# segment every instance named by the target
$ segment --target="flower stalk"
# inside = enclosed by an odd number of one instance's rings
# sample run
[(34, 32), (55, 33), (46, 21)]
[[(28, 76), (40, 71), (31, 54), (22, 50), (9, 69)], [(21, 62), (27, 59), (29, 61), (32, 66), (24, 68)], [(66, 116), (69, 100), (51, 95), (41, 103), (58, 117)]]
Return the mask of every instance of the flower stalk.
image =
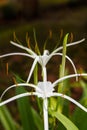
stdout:
[[(48, 101), (47, 97), (44, 97), (43, 100), (43, 109), (44, 123), (44, 130), (49, 130), (49, 126), (48, 117)], [(47, 79), (47, 73), (45, 65), (42, 69), (43, 71), (43, 78), (44, 86), (48, 87), (46, 85)], [(45, 87), (45, 93), (47, 91)]]

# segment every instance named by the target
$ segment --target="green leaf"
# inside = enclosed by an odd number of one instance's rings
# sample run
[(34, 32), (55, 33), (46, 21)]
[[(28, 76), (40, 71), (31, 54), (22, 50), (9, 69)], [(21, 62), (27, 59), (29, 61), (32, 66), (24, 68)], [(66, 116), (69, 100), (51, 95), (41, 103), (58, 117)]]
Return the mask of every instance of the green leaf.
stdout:
[(16, 128), (16, 124), (11, 115), (9, 111), (6, 106), (2, 106), (1, 108), (0, 106), (0, 119), (4, 128), (6, 129), (4, 130), (18, 130)]
[[(66, 57), (65, 58), (66, 54), (66, 46), (68, 38), (68, 35), (70, 34), (66, 34), (63, 41), (63, 49), (62, 54), (63, 54), (62, 58), (62, 62), (60, 66), (60, 71), (59, 78), (63, 77), (65, 74), (65, 69)], [(59, 93), (63, 92), (63, 83), (62, 81), (59, 85), (58, 90), (58, 92), (61, 92)]]
[[(38, 130), (43, 130), (43, 123), (39, 115), (31, 106), (29, 102), (29, 98), (28, 97), (24, 97), (22, 98), (17, 100), (18, 104), (18, 106), (20, 114), (23, 127), (23, 130), (36, 130), (34, 129), (38, 128)], [(17, 94), (26, 92), (26, 90), (24, 88), (20, 87), (21, 88), (17, 88), (16, 92)]]
[(57, 103), (57, 99), (53, 98), (55, 97), (50, 97), (49, 102), (50, 109), (54, 111), (56, 110)]
[[(59, 73), (59, 78), (63, 77), (65, 75), (65, 71), (66, 57), (66, 51), (67, 47), (66, 46), (68, 39), (69, 34), (67, 33), (64, 38), (63, 43), (63, 49), (62, 54), (63, 54), (62, 58), (62, 62), (60, 66), (60, 73), (59, 71), (60, 75)], [(58, 106), (57, 110), (61, 112), (62, 112), (63, 108), (63, 98), (62, 100), (59, 96), (58, 99)], [(60, 84), (59, 82), (58, 89), (59, 94), (60, 93), (64, 93), (64, 88), (65, 90), (64, 83), (65, 82), (61, 82)]]
[[(38, 127), (38, 130), (43, 130), (43, 123), (38, 113), (34, 110), (29, 101), (29, 97), (24, 97), (22, 98), (17, 100), (19, 112), (20, 112), (20, 115), (23, 127), (23, 130), (36, 130)], [(16, 90), (16, 94), (25, 93), (26, 91), (24, 87), (17, 87)], [(22, 80), (18, 77), (20, 76), (15, 75), (17, 83), (18, 81), (18, 83)], [(36, 71), (35, 74), (37, 72), (37, 68), (35, 71)], [(36, 78), (35, 81), (36, 83)]]
[(43, 130), (43, 127), (44, 129), (43, 123), (38, 113), (32, 108), (32, 112), (34, 116), (33, 115), (34, 121), (38, 129), (39, 130)]
[(87, 98), (87, 84), (84, 80), (80, 80), (80, 84), (83, 89), (83, 94), (82, 98)]
[(78, 130), (78, 128), (71, 122), (73, 121), (71, 121), (65, 116), (59, 112), (53, 112), (52, 115), (58, 119), (65, 127), (67, 130)]
[[(24, 97), (22, 98), (21, 98), (17, 100), (18, 106), (19, 111), (22, 124), (23, 128), (23, 130), (35, 130), (35, 126), (34, 122), (33, 117), (31, 106), (29, 102), (29, 97)], [(16, 90), (16, 94), (25, 93), (26, 92), (25, 88), (21, 87), (17, 87)]]
[[(86, 130), (87, 128), (87, 113), (83, 111), (77, 107), (76, 108), (74, 111), (73, 116), (72, 114), (71, 118), (75, 123), (79, 129), (80, 130)], [(87, 108), (87, 84), (85, 80), (81, 79), (79, 83), (80, 83), (80, 85), (83, 89), (83, 94), (80, 100), (80, 103)]]
[(37, 77), (38, 73), (38, 65), (37, 63), (34, 69), (34, 84), (36, 85), (38, 82), (38, 75)]
[[(38, 81), (38, 75), (37, 77), (38, 73), (38, 64), (36, 64), (34, 71), (34, 84), (37, 85)], [(42, 107), (40, 103), (40, 100), (37, 96), (36, 98), (37, 104), (40, 111), (42, 110)]]
[[(73, 123), (74, 121), (76, 125), (79, 129), (80, 130), (87, 130), (87, 113), (83, 111), (77, 107), (74, 112), (72, 116), (71, 116)], [(87, 99), (86, 100), (87, 102)]]
[(66, 46), (69, 34), (67, 33), (64, 38), (63, 43), (63, 50), (62, 54), (63, 54), (62, 58), (62, 62), (60, 72), (60, 78), (64, 76), (65, 72), (65, 67), (66, 59), (65, 55), (66, 57)]

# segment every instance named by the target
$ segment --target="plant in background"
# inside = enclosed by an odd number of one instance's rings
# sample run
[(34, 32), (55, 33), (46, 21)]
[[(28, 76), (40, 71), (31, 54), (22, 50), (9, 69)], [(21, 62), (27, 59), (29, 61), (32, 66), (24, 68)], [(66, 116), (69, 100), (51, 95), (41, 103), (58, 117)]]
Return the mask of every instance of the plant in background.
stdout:
[[(73, 62), (66, 54), (66, 49), (67, 47), (75, 45), (80, 43), (84, 41), (84, 39), (81, 40), (76, 42), (70, 43), (67, 44), (68, 36), (68, 34), (65, 35), (63, 42), (63, 46), (59, 47), (52, 51), (54, 52), (49, 53), (49, 51), (45, 49), (43, 52), (42, 56), (38, 47), (36, 39), (35, 32), (34, 33), (34, 37), (37, 49), (37, 53), (32, 50), (31, 48), (23, 47), (25, 46), (16, 43), (12, 41), (11, 40), (11, 44), (17, 47), (26, 51), (26, 53), (17, 52), (13, 53), (5, 54), (6, 55), (1, 55), (0, 58), (3, 58), (9, 56), (15, 55), (19, 55), (26, 56), (33, 59), (34, 61), (31, 68), (27, 79), (25, 82), (21, 82), (19, 83), (17, 82), (13, 85), (9, 87), (2, 93), (1, 98), (0, 106), (2, 106), (14, 100), (18, 99), (22, 97), (31, 96), (36, 96), (41, 99), (43, 100), (42, 108), (40, 107), (42, 109), (43, 109), (44, 128), (44, 130), (49, 130), (49, 116), (50, 114), (52, 118), (57, 118), (67, 129), (68, 130), (78, 130), (78, 129), (67, 117), (62, 114), (63, 108), (63, 100), (60, 99), (63, 98), (64, 98), (70, 101), (75, 104), (79, 107), (86, 112), (87, 112), (87, 108), (86, 108), (69, 96), (64, 94), (64, 80), (69, 79), (75, 77), (78, 82), (78, 77), (83, 76), (87, 76), (87, 74), (85, 73), (80, 73), (82, 74), (77, 73), (76, 67), (75, 66)], [(51, 82), (47, 80), (47, 68), (46, 66), (50, 60), (53, 56), (62, 56), (62, 63), (60, 66), (60, 71), (59, 78), (55, 81), (52, 84)], [(24, 91), (24, 92), (8, 99), (4, 101), (2, 101), (2, 99), (5, 94), (8, 90), (12, 88), (17, 87), (25, 87), (27, 86), (33, 88), (33, 91), (28, 92)], [(71, 64), (73, 68), (75, 73), (70, 75), (65, 75), (65, 67), (66, 59), (68, 59)], [(38, 77), (36, 68), (38, 63), (40, 64), (41, 68), (42, 77), (42, 81), (38, 81)], [(51, 105), (49, 105), (49, 101), (51, 97), (60, 97), (54, 100), (56, 100), (56, 109), (54, 110), (52, 110), (50, 106), (54, 105), (54, 103), (51, 103)], [(34, 73), (35, 81), (37, 81), (32, 84), (31, 82), (30, 84), (30, 79), (33, 73)], [(57, 93), (55, 88), (56, 87), (58, 86)], [(58, 52), (62, 50), (63, 50), (62, 53)], [(40, 100), (38, 100), (39, 102), (40, 104)], [(54, 129), (53, 127), (52, 129)]]

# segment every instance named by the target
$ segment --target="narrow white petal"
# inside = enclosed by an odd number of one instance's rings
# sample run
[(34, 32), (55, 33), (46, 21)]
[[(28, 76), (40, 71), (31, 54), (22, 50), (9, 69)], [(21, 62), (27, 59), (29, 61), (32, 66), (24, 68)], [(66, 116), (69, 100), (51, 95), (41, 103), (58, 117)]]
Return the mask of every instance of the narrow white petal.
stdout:
[(10, 86), (6, 89), (5, 90), (2, 94), (0, 98), (1, 101), (6, 92), (12, 88), (19, 87), (19, 86), (22, 87), (22, 86), (27, 87), (25, 86), (31, 87), (36, 89), (36, 86), (38, 91), (40, 90), (37, 86), (33, 84), (23, 83), (18, 83), (20, 84), (15, 84), (11, 86)]
[(34, 58), (35, 57), (26, 53), (23, 53), (17, 52), (15, 53), (11, 53), (5, 54), (0, 56), (0, 58), (4, 58), (5, 57), (18, 55), (22, 56), (26, 56), (30, 58)]
[(27, 79), (27, 84), (29, 82), (32, 74), (36, 65), (38, 61), (38, 57), (37, 56), (33, 63), (31, 69), (29, 73), (29, 75)]
[(26, 50), (26, 51), (34, 56), (36, 56), (36, 53), (32, 51), (32, 50), (28, 48), (18, 44), (12, 41), (10, 41), (11, 44), (24, 50)]
[[(42, 66), (46, 66), (46, 65), (51, 58), (52, 56), (57, 55), (62, 55), (62, 53), (56, 53), (64, 48), (63, 47), (62, 45), (61, 47), (60, 47), (55, 50), (49, 55), (49, 51), (45, 50), (43, 55), (41, 56), (39, 56), (39, 61), (38, 61)], [(82, 39), (82, 40), (71, 43), (67, 44), (66, 47), (67, 47), (78, 44), (84, 41), (86, 39)], [(72, 60), (67, 56), (66, 57), (71, 63), (73, 67), (76, 74), (77, 74), (76, 68)], [(76, 80), (78, 80), (78, 77), (76, 77)]]
[(78, 102), (72, 98), (64, 94), (53, 92), (55, 93), (51, 93), (53, 94), (49, 96), (59, 96), (68, 100), (72, 102), (73, 103), (86, 112), (87, 112), (87, 108), (86, 108)]
[[(75, 74), (77, 74), (77, 71), (75, 66), (72, 60), (66, 55), (65, 57), (69, 60), (74, 70)], [(63, 56), (63, 54), (61, 53), (56, 53), (51, 56), (55, 56), (58, 55)], [(76, 75), (76, 81), (78, 81), (78, 77)]]
[(53, 88), (55, 86), (60, 82), (64, 80), (69, 79), (75, 77), (76, 77), (80, 76), (78, 77), (83, 76), (87, 76), (87, 74), (85, 73), (81, 73), (83, 74), (73, 74), (65, 76), (61, 78), (60, 78), (53, 83)]
[[(85, 39), (83, 37), (83, 39), (75, 42), (69, 43), (65, 46), (67, 47), (72, 46), (83, 42)], [(51, 54), (55, 53), (63, 49), (63, 46), (60, 47), (54, 50)]]
[(20, 94), (10, 98), (2, 102), (0, 102), (0, 106), (2, 106), (13, 101), (26, 96), (30, 96), (34, 95), (37, 96), (39, 94), (35, 92), (29, 92), (31, 93), (27, 92), (26, 93)]

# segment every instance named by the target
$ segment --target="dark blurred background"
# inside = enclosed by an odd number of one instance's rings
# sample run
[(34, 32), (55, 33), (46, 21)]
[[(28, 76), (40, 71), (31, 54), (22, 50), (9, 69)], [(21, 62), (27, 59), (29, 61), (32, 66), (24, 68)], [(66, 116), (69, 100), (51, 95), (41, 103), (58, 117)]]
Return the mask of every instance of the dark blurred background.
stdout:
[[(54, 35), (53, 34), (54, 39), (52, 39), (52, 42), (50, 48), (52, 45), (52, 48), (54, 43), (55, 45), (57, 41), (60, 36), (61, 30), (63, 30), (63, 35), (68, 32), (73, 34), (73, 41), (78, 40), (79, 40), (85, 37), (87, 39), (87, 0), (41, 0), (0, 0), (0, 49), (0, 54), (8, 52), (12, 50), (12, 46), (9, 43), (10, 40), (13, 40), (13, 32), (15, 32), (17, 36), (18, 39), (22, 41), (22, 43), (26, 43), (25, 42), (26, 33), (28, 32), (30, 37), (31, 37), (31, 44), (33, 44), (34, 43), (33, 38), (33, 28), (35, 28), (37, 34), (38, 44), (42, 45), (46, 39), (49, 34), (48, 35), (49, 30), (52, 30)], [(69, 53), (76, 63), (77, 64), (81, 63), (81, 65), (85, 67), (86, 62), (85, 58), (86, 59), (87, 40), (86, 39), (85, 42), (81, 44), (77, 47), (77, 46), (72, 49), (70, 49)], [(77, 61), (81, 60), (80, 61), (80, 62)], [(15, 47), (14, 50), (15, 52)], [(80, 56), (80, 60), (79, 58)]]
[(87, 5), (87, 1), (85, 0), (81, 1), (83, 0), (61, 0), (63, 1), (59, 0), (50, 0), (52, 1), (48, 0), (25, 0), (27, 1), (23, 0), (0, 0), (0, 18), (2, 19), (6, 19), (10, 20), (18, 18), (18, 19), (22, 18), (27, 19), (35, 18), (36, 17), (42, 13), (42, 10), (46, 11), (55, 10), (56, 8), (56, 11), (61, 10), (63, 10), (64, 12), (65, 7), (72, 8), (76, 8), (80, 6), (85, 6)]
[[(23, 0), (0, 0), (0, 19), (3, 20), (1, 19), (6, 20), (10, 20), (15, 19), (13, 20), (20, 19), (18, 20), (23, 19), (31, 20), (33, 18), (37, 18), (37, 16), (39, 16), (43, 17), (42, 14), (42, 12), (45, 16), (44, 11), (51, 13), (49, 12), (51, 11), (55, 11), (55, 12), (61, 10), (65, 12), (65, 8), (67, 7), (68, 8), (76, 8), (81, 6), (85, 6), (87, 5), (87, 1), (85, 0), (81, 1), (83, 0), (50, 0), (52, 1), (48, 0), (25, 0), (27, 1)], [(57, 12), (59, 15), (60, 11), (59, 13)]]

